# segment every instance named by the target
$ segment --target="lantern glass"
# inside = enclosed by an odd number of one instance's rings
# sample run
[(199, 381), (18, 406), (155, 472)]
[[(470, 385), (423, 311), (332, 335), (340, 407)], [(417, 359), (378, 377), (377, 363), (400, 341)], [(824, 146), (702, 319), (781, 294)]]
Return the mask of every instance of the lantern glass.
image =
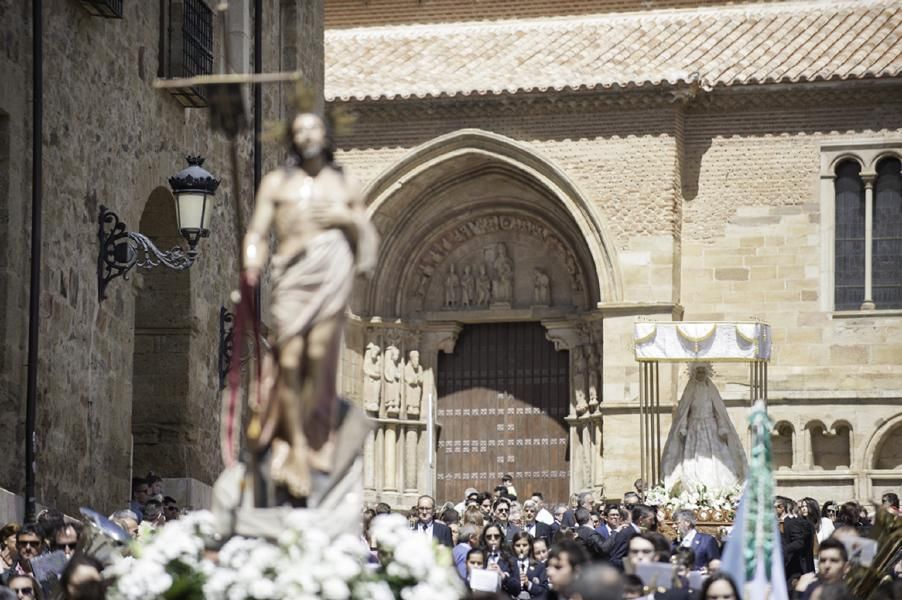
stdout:
[(212, 202), (209, 206), (207, 202), (208, 195), (201, 192), (188, 191), (176, 193), (176, 199), (179, 230), (193, 248), (200, 237), (206, 237), (209, 233), (210, 220), (212, 209)]

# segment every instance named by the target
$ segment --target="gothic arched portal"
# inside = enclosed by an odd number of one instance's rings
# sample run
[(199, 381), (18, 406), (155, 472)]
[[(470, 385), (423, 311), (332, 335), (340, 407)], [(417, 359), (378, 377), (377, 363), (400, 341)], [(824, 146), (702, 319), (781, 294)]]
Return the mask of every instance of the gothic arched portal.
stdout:
[[(451, 463), (440, 445), (460, 415), (440, 378), (438, 351), (457, 354), (456, 338), (466, 325), (542, 323), (545, 337), (553, 342), (565, 364), (564, 387), (554, 391), (556, 415), (536, 414), (537, 421), (550, 416), (563, 427), (562, 435), (551, 436), (568, 461), (560, 490), (600, 486), (603, 474), (600, 399), (602, 343), (599, 302), (618, 302), (622, 296), (616, 260), (597, 212), (569, 178), (551, 163), (513, 140), (483, 131), (465, 130), (446, 135), (420, 146), (370, 184), (366, 192), (367, 207), (382, 239), (375, 275), (357, 288), (352, 304), (353, 321), (347, 335), (344, 368), (354, 376), (343, 376), (343, 391), (360, 402), (379, 425), (366, 444), (365, 484), (371, 494), (401, 506), (455, 474), (441, 472)], [(503, 388), (509, 374), (495, 372), (496, 381), (482, 381), (486, 389)], [(516, 454), (498, 452), (484, 457), (495, 464)], [(513, 472), (551, 471), (512, 464)], [(506, 411), (527, 408), (512, 404)], [(559, 464), (554, 477), (562, 478)]]

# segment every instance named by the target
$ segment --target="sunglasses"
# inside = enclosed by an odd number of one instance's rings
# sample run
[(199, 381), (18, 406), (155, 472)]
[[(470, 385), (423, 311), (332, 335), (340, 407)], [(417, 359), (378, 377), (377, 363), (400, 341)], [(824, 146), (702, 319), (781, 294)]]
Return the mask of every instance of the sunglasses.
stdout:
[(176, 512), (180, 509), (176, 506), (167, 506), (163, 508), (165, 509), (164, 510), (172, 512)]
[(55, 549), (60, 550), (73, 550), (77, 547), (77, 543), (73, 542), (74, 543), (54, 544)]
[(500, 534), (486, 534), (486, 539), (500, 539)]
[(42, 545), (40, 541), (20, 540), (16, 544), (25, 547), (31, 547), (38, 548)]
[(34, 597), (34, 588), (30, 586), (29, 587), (15, 588), (10, 587), (10, 590), (20, 595), (28, 597)]

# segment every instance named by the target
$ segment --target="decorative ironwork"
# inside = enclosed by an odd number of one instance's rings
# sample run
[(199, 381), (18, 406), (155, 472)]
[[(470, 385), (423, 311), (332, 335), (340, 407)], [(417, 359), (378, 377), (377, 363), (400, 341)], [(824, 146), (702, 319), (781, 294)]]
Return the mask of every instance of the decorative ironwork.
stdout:
[(123, 15), (123, 0), (81, 0), (82, 7), (93, 16), (108, 18), (117, 18), (121, 19)]
[(227, 310), (225, 306), (221, 306), (219, 314), (219, 353), (218, 357), (219, 377), (219, 389), (224, 390), (227, 384), (227, 376), (231, 363), (233, 352), (233, 344), (234, 314)]
[(188, 269), (195, 262), (198, 252), (194, 249), (185, 250), (177, 246), (165, 253), (156, 247), (150, 239), (139, 233), (127, 231), (126, 226), (114, 212), (101, 205), (99, 211), (99, 233), (100, 249), (97, 263), (99, 300), (105, 300), (105, 290), (110, 281), (121, 276), (126, 280), (130, 270), (136, 266), (149, 270), (161, 265), (177, 271)]

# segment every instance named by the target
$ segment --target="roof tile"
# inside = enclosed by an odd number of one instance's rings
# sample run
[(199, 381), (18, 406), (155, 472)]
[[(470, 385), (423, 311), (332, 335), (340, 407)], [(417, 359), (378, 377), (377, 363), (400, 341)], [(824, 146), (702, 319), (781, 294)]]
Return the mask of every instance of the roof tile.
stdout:
[(419, 26), (403, 26), (333, 30), (326, 33), (326, 98), (400, 98), (588, 88), (645, 86), (697, 81), (704, 86), (902, 76), (902, 3), (891, 0), (810, 0), (783, 4), (746, 5), (730, 8), (660, 11), (644, 13)]

